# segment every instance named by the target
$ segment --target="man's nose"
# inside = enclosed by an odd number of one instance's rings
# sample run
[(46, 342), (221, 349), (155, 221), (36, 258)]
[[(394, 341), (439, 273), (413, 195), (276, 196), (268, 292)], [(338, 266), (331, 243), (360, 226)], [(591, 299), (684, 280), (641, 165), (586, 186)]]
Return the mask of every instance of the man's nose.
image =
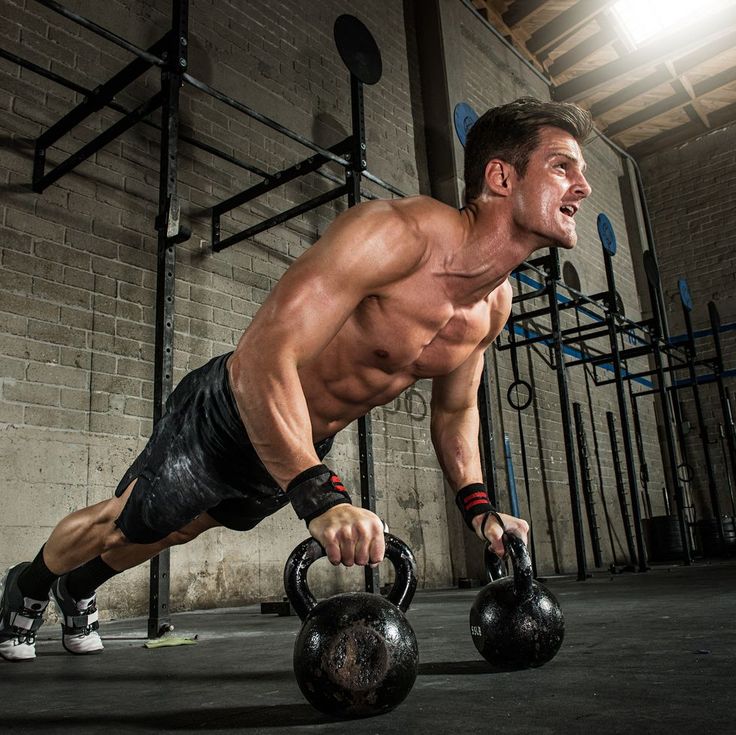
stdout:
[(584, 175), (581, 173), (579, 176), (578, 181), (575, 182), (573, 189), (576, 194), (582, 198), (588, 197), (591, 193), (592, 189)]

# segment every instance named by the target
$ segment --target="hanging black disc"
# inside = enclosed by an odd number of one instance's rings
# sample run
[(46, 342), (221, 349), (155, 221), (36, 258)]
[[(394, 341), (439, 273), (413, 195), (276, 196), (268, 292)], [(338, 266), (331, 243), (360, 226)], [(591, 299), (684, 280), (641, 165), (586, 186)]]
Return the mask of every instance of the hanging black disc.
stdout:
[(372, 35), (363, 23), (352, 15), (343, 14), (336, 19), (333, 31), (337, 49), (343, 62), (349, 70), (357, 79), (365, 84), (371, 85), (376, 83), (380, 80), (382, 73), (382, 64), (380, 51)]

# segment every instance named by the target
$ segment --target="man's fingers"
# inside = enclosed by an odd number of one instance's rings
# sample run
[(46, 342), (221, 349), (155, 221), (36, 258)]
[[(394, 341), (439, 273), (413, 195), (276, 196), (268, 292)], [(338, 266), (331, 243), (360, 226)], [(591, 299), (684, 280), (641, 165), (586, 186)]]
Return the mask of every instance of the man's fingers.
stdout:
[(355, 562), (356, 543), (351, 535), (345, 535), (340, 544), (342, 564), (348, 567), (352, 566)]
[(374, 566), (378, 565), (383, 560), (385, 553), (385, 538), (383, 532), (380, 532), (374, 537), (370, 547), (370, 554), (369, 556), (371, 564)]
[(324, 546), (327, 557), (331, 564), (335, 565), (335, 566), (340, 564), (342, 556), (340, 546), (335, 540), (327, 543)]
[(369, 561), (369, 556), (371, 541), (370, 535), (365, 534), (360, 537), (358, 542), (355, 547), (355, 554), (354, 559), (356, 564), (361, 566), (366, 565)]
[(310, 533), (321, 543), (330, 562), (334, 565), (342, 564), (349, 567), (355, 564), (362, 566), (368, 565), (375, 566), (383, 559), (385, 551), (384, 525), (376, 515), (369, 511), (341, 505), (313, 520), (309, 527)]

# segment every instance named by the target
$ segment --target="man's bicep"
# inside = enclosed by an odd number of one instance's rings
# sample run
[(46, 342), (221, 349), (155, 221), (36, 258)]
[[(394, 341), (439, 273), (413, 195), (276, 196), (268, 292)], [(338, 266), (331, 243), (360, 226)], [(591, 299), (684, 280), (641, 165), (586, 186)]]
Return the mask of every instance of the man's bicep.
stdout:
[(412, 266), (411, 241), (407, 248), (406, 225), (391, 208), (375, 208), (342, 214), (318, 241), (287, 270), (266, 300), (246, 333), (245, 339), (251, 343), (265, 337), (281, 350), (293, 351), (298, 361), (309, 360), (325, 348), (365, 297), (404, 275)]
[(249, 344), (292, 353), (298, 362), (309, 360), (325, 348), (350, 316), (364, 296), (359, 281), (336, 283), (334, 275), (326, 269), (321, 271), (318, 262), (312, 261), (307, 265), (295, 264), (285, 274), (269, 295), (254, 318), (243, 339)]
[(450, 413), (469, 409), (477, 406), (477, 393), (483, 367), (483, 350), (479, 348), (463, 364), (447, 375), (433, 378), (432, 397), (431, 405), (433, 412), (438, 411)]

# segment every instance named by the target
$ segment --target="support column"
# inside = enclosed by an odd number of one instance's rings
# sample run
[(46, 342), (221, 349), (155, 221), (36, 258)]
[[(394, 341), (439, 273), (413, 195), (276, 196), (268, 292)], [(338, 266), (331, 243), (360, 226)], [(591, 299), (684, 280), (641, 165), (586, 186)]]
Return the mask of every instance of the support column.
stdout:
[[(172, 23), (166, 59), (167, 64), (162, 71), (161, 81), (163, 98), (161, 129), (158, 215), (156, 221), (157, 237), (157, 262), (153, 424), (164, 414), (166, 401), (172, 389), (173, 375), (173, 355), (176, 243), (189, 238), (180, 226), (180, 209), (177, 197), (178, 134), (179, 122), (179, 96), (182, 83), (181, 74), (187, 69), (188, 29), (188, 0), (172, 0)], [(155, 638), (171, 630), (169, 602), (170, 555), (168, 548), (150, 561), (150, 573), (148, 638)]]

